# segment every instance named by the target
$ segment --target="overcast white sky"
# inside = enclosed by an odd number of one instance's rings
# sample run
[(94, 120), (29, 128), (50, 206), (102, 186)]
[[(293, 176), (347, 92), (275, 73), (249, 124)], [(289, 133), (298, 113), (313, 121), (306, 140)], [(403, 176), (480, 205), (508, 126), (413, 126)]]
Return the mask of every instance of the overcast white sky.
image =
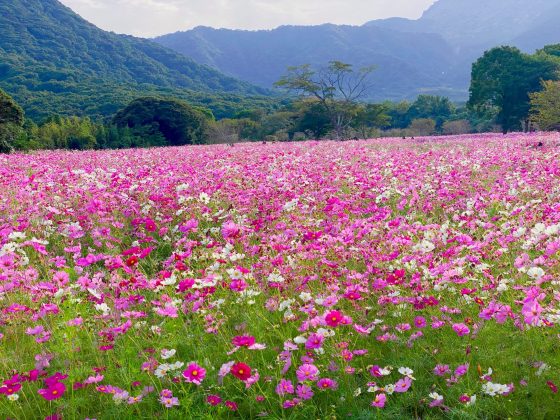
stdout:
[(140, 36), (149, 37), (192, 28), (200, 25), (221, 28), (254, 29), (269, 29), (285, 24), (311, 25), (329, 22), (340, 24), (362, 24), (373, 19), (397, 16), (412, 18), (418, 18), (426, 8), (432, 4), (435, 0), (60, 0), (89, 21), (106, 30)]

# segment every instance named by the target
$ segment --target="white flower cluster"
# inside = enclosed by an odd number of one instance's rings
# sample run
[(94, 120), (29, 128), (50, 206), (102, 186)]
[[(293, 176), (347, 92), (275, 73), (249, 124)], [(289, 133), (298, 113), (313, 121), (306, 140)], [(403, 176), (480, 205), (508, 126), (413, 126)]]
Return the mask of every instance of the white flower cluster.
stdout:
[(502, 395), (508, 394), (510, 392), (510, 388), (508, 385), (489, 382), (482, 384), (482, 391), (486, 394), (491, 396)]

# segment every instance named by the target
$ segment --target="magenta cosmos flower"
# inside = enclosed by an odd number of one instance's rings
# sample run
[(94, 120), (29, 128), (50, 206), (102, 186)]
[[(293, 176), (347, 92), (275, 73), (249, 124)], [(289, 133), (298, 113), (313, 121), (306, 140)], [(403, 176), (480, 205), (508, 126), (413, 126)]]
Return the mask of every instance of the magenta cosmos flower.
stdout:
[(325, 321), (328, 326), (332, 327), (336, 327), (341, 324), (343, 320), (343, 316), (341, 312), (336, 310), (332, 310), (334, 311), (331, 311), (325, 315)]
[(329, 378), (321, 378), (317, 383), (317, 387), (324, 390), (329, 389), (336, 389), (338, 385), (337, 382)]
[(457, 324), (453, 324), (453, 329), (457, 334), (459, 337), (467, 335), (470, 333), (470, 330), (468, 326), (462, 323), (455, 323)]
[(218, 405), (222, 402), (222, 398), (218, 395), (213, 394), (207, 396), (207, 403), (213, 406), (217, 406)]
[(48, 385), (48, 387), (43, 389), (39, 389), (38, 392), (44, 399), (49, 401), (61, 398), (64, 394), (66, 390), (66, 386), (61, 382), (56, 382)]
[(323, 345), (324, 337), (321, 335), (316, 333), (312, 333), (308, 338), (305, 345), (305, 348), (310, 350), (319, 348)]
[(232, 339), (232, 344), (237, 347), (249, 347), (255, 344), (256, 339), (252, 336), (237, 336)]
[(245, 381), (251, 377), (251, 368), (247, 365), (245, 363), (239, 362), (232, 366), (230, 371), (232, 375), (243, 381)]
[(190, 363), (187, 367), (183, 372), (183, 376), (187, 382), (193, 383), (197, 385), (200, 385), (204, 379), (206, 375), (206, 370), (200, 366), (195, 363)]

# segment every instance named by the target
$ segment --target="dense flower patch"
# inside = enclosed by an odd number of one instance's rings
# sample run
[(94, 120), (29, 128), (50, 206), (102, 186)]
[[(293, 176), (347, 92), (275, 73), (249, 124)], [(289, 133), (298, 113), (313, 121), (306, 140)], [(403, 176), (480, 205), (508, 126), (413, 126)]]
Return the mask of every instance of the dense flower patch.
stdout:
[(223, 146), (76, 153), (54, 152), (0, 157), (0, 418), (175, 418), (212, 417), (373, 418), (447, 417), (468, 418), (521, 418), (537, 412), (545, 418), (557, 417), (559, 405), (560, 240), (560, 135), (520, 134), (373, 141)]

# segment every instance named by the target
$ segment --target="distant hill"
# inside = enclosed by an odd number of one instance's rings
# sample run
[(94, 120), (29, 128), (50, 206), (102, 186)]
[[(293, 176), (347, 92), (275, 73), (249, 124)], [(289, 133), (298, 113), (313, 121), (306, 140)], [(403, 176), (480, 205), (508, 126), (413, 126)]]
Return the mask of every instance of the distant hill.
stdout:
[(109, 115), (133, 98), (146, 94), (169, 94), (204, 101), (202, 92), (239, 101), (239, 96), (261, 95), (270, 93), (265, 90), (225, 75), (213, 68), (198, 64), (192, 60), (152, 41), (106, 32), (89, 23), (56, 0), (0, 0), (0, 86), (10, 93), (24, 108), (27, 114), (39, 118), (54, 111), (64, 114), (103, 116)]
[(558, 6), (558, 0), (438, 0), (417, 20), (410, 20), (402, 19), (399, 23), (392, 20), (380, 20), (372, 21), (368, 25), (404, 30), (411, 32), (430, 32), (439, 34), (455, 48), (473, 47), (486, 48), (509, 42), (525, 32), (537, 27), (543, 17), (547, 16), (550, 10)]
[(201, 27), (156, 38), (157, 42), (197, 61), (214, 67), (227, 74), (268, 88), (284, 74), (288, 66), (309, 63), (322, 66), (333, 59), (351, 63), (358, 67), (375, 64), (377, 69), (373, 76), (376, 88), (369, 95), (377, 99), (400, 99), (426, 92), (454, 95), (452, 91), (444, 82), (444, 72), (452, 63), (453, 51), (441, 36), (434, 34), (418, 34), (412, 44), (410, 34), (371, 26), (342, 26), (327, 24), (318, 26), (283, 26), (273, 30), (249, 31), (207, 28)]
[(560, 43), (560, 3), (557, 6), (540, 16), (533, 26), (516, 36), (512, 41), (513, 44), (526, 51), (532, 51), (542, 47), (543, 45)]
[(412, 98), (421, 93), (444, 94), (455, 100), (467, 99), (471, 65), (486, 49), (503, 44), (516, 45), (529, 52), (546, 44), (560, 43), (560, 6), (557, 0), (439, 0), (417, 20), (398, 18), (371, 21), (361, 27), (351, 26), (323, 25), (306, 27), (284, 26), (270, 31), (242, 31), (201, 27), (156, 38), (155, 41), (201, 63), (207, 64), (227, 74), (269, 88), (285, 71), (288, 66), (306, 63), (320, 66), (333, 59), (338, 59), (358, 66), (376, 64), (375, 87), (368, 95), (376, 100)]

